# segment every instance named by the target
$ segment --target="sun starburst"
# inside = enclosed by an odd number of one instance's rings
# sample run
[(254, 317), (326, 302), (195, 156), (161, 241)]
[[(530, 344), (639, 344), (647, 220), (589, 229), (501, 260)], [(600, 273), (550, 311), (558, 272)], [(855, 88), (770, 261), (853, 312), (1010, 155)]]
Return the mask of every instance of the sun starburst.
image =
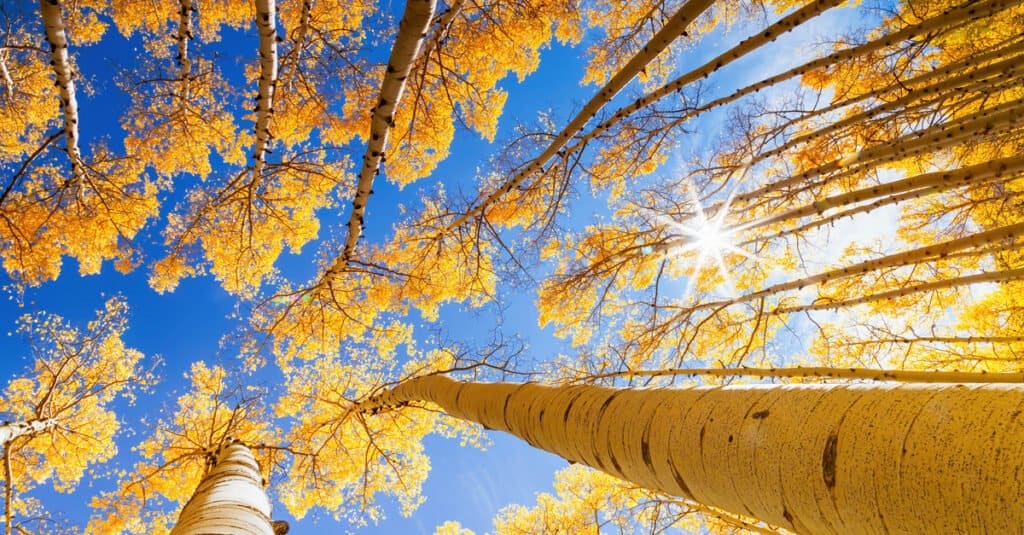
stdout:
[(723, 279), (727, 292), (734, 294), (732, 273), (724, 260), (732, 254), (756, 260), (755, 256), (735, 245), (735, 237), (743, 226), (729, 226), (727, 220), (736, 190), (735, 188), (730, 192), (725, 201), (719, 204), (712, 215), (708, 213), (691, 183), (687, 189), (694, 215), (686, 220), (680, 222), (664, 216), (656, 216), (656, 221), (671, 231), (670, 241), (676, 243), (665, 251), (665, 258), (679, 257), (690, 252), (697, 252), (688, 280), (683, 299), (690, 299), (698, 277), (706, 262), (713, 262), (717, 267), (718, 273)]

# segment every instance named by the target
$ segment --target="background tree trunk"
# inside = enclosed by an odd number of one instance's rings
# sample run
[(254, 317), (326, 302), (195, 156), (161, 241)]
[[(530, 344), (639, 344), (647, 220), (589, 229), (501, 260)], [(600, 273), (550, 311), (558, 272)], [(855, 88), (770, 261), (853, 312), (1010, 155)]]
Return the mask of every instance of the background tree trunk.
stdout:
[(48, 431), (57, 425), (56, 420), (50, 419), (44, 419), (40, 420), (31, 420), (23, 422), (15, 422), (11, 423), (7, 422), (0, 424), (0, 444), (6, 445), (17, 438), (26, 435), (36, 435)]
[(588, 385), (555, 387), (527, 384), (457, 382), (441, 376), (426, 376), (408, 381), (358, 407), (370, 411), (417, 401), (434, 402), (450, 415), (511, 433), (540, 448), (644, 486), (803, 533), (956, 532), (1012, 532), (1024, 524), (1024, 417), (1024, 385), (876, 384), (751, 385), (678, 389), (613, 389)]
[(182, 511), (177, 524), (171, 531), (171, 535), (231, 534), (242, 535), (275, 535), (270, 519), (271, 505), (262, 484), (262, 478), (256, 461), (248, 447), (240, 443), (232, 443), (222, 448), (218, 454), (216, 463), (211, 467)]

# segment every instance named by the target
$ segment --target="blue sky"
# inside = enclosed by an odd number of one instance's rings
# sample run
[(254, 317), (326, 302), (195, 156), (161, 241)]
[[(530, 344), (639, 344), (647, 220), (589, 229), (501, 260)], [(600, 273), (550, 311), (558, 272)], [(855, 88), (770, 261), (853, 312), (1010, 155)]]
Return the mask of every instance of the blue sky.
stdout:
[[(130, 346), (163, 359), (162, 384), (135, 407), (120, 407), (128, 427), (144, 433), (137, 420), (161, 406), (171, 406), (183, 387), (183, 373), (194, 360), (216, 361), (233, 357), (218, 350), (221, 337), (239, 326), (231, 317), (236, 302), (210, 277), (184, 280), (174, 293), (159, 295), (148, 288), (145, 268), (123, 276), (106, 266), (101, 275), (80, 277), (74, 261), (67, 260), (59, 280), (25, 291), (23, 307), (10, 300), (0, 307), (0, 323), (13, 332), (17, 316), (37, 309), (59, 314), (79, 324), (89, 320), (109, 295), (125, 295), (131, 308), (131, 326), (125, 340)], [(490, 433), (494, 444), (485, 452), (457, 446), (457, 442), (435, 437), (427, 440), (427, 450), (432, 459), (432, 470), (424, 490), (427, 500), (411, 518), (402, 518), (393, 506), (386, 507), (387, 518), (378, 525), (359, 529), (359, 533), (429, 533), (444, 520), (456, 520), (480, 533), (488, 529), (497, 510), (510, 503), (532, 504), (535, 492), (551, 490), (552, 472), (567, 465), (562, 459), (531, 448), (506, 434)], [(532, 121), (539, 112), (552, 111), (557, 124), (562, 125), (596, 89), (581, 86), (583, 47), (573, 49), (555, 45), (543, 53), (540, 69), (520, 84), (510, 77), (502, 84), (510, 93), (496, 140), (506, 139), (515, 123)], [(71, 50), (94, 92), (80, 91), (81, 135), (86, 143), (103, 137), (116, 147), (122, 135), (118, 122), (126, 100), (113, 83), (115, 68), (130, 66), (142, 47), (110, 30), (102, 45)], [(367, 240), (374, 244), (385, 240), (398, 213), (397, 202), (416, 203), (416, 191), (442, 181), (450, 192), (460, 188), (472, 196), (476, 169), (486, 167), (488, 155), (499, 147), (462, 130), (458, 133), (450, 156), (431, 177), (403, 191), (379, 181), (367, 214)], [(736, 64), (714, 80), (715, 95), (797, 63), (799, 55), (782, 55), (776, 51), (832, 33), (850, 13), (841, 11), (824, 16), (799, 32)], [(532, 292), (510, 295), (504, 329), (518, 334), (529, 343), (530, 358), (541, 361), (567, 349), (548, 332), (538, 328)], [(739, 25), (727, 34), (716, 34), (682, 56), (680, 69), (696, 66), (744, 37), (749, 30)], [(34, 494), (81, 525), (90, 513), (82, 506), (96, 489), (85, 481), (70, 497), (39, 491)], [(26, 363), (24, 343), (16, 335), (0, 337), (0, 377), (9, 378), (21, 373)], [(712, 114), (691, 127), (696, 131), (676, 155), (685, 158), (692, 151), (701, 151), (715, 144), (721, 114)], [(291, 280), (305, 280), (312, 273), (317, 244), (309, 244), (300, 255), (285, 255), (279, 265)], [(225, 50), (241, 59), (255, 56), (255, 32), (251, 29), (243, 32), (225, 32)], [(448, 306), (440, 322), (452, 334), (479, 329), (480, 318)], [(602, 214), (602, 203), (585, 195), (573, 204), (573, 222), (583, 224)], [(152, 224), (140, 239), (152, 259), (159, 256), (159, 227)], [(315, 525), (309, 521), (294, 524), (292, 533), (305, 534), (337, 528), (328, 516)], [(118, 445), (124, 454), (142, 435), (123, 437)], [(348, 216), (339, 212), (323, 214), (325, 227)], [(16, 0), (19, 9), (35, 10), (35, 2)], [(174, 203), (174, 197), (164, 200), (160, 222)], [(363, 145), (353, 144), (350, 154), (356, 160), (362, 153)], [(384, 4), (397, 15), (401, 2)], [(664, 172), (670, 172), (680, 159), (674, 157)], [(636, 93), (627, 90), (613, 105)], [(129, 457), (122, 456), (117, 462), (127, 467)]]

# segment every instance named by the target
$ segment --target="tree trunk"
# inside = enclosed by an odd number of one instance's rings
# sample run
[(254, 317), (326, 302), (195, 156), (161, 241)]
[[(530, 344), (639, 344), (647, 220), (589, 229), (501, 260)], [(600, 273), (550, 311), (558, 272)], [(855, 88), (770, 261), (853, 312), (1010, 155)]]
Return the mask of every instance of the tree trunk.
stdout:
[(72, 69), (68, 51), (69, 43), (67, 39), (60, 0), (40, 0), (40, 11), (50, 49), (50, 65), (55, 75), (64, 117), (64, 131), (67, 152), (71, 161), (73, 179), (81, 179), (84, 173), (79, 145), (79, 131), (78, 127), (79, 115)]
[(2, 451), (4, 490), (4, 507), (3, 518), (5, 535), (12, 535), (14, 514), (12, 507), (15, 483), (11, 458), (12, 451), (10, 446), (13, 441), (21, 437), (30, 437), (41, 434), (57, 426), (57, 421), (53, 419), (37, 419), (27, 421), (10, 423), (6, 422), (0, 425), (0, 444)]
[(358, 407), (370, 411), (415, 401), (434, 402), (450, 415), (512, 433), (537, 447), (635, 483), (802, 533), (961, 532), (1014, 533), (1024, 522), (1024, 385), (890, 384), (828, 384), (750, 385), (677, 389), (613, 389), (588, 385), (555, 387), (527, 384), (457, 382), (441, 376), (425, 376), (408, 381)]
[(171, 531), (171, 535), (275, 535), (275, 530), (270, 520), (271, 505), (262, 484), (262, 480), (257, 463), (249, 448), (240, 443), (232, 443), (219, 450), (216, 462), (209, 470), (182, 511), (177, 524)]
[(33, 420), (22, 422), (5, 422), (0, 425), (0, 444), (5, 445), (22, 436), (29, 435), (36, 435), (44, 432), (56, 426), (56, 420), (50, 419), (45, 419), (41, 420)]
[(436, 0), (407, 0), (404, 14), (388, 62), (377, 103), (370, 111), (371, 119), (370, 136), (357, 183), (352, 212), (347, 225), (348, 229), (342, 255), (336, 259), (329, 272), (336, 272), (344, 268), (351, 256), (364, 228), (364, 216), (375, 178), (385, 157), (389, 134), (395, 124), (394, 120), (397, 108), (427, 32), (436, 7)]
[(278, 74), (278, 60), (276, 22), (276, 0), (256, 0), (256, 25), (259, 38), (260, 74), (258, 85), (257, 105), (255, 109), (256, 117), (255, 134), (256, 140), (253, 153), (254, 167), (254, 181), (260, 181), (271, 137), (270, 128), (270, 120), (273, 112), (274, 98)]

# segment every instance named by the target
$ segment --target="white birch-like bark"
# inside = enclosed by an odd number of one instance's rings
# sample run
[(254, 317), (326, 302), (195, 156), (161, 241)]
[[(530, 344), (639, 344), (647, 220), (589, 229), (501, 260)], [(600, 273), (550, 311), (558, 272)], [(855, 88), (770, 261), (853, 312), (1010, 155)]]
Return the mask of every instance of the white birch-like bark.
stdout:
[[(858, 46), (841, 50), (742, 88), (727, 96), (715, 100), (700, 108), (701, 112), (733, 102), (745, 96), (800, 76), (812, 71), (876, 51), (891, 46), (896, 43), (971, 20), (977, 20), (992, 15), (1017, 4), (1016, 0), (989, 0), (982, 2), (969, 2), (950, 9), (940, 15)], [(615, 112), (612, 117), (581, 138), (581, 143), (603, 133), (637, 111), (685, 87), (703, 76), (694, 77), (692, 73), (687, 73)]]
[(12, 532), (14, 515), (12, 507), (15, 486), (11, 456), (12, 450), (10, 446), (14, 440), (23, 437), (30, 437), (44, 433), (56, 427), (58, 422), (54, 419), (37, 419), (15, 423), (6, 422), (0, 425), (0, 445), (3, 453), (4, 473), (4, 531), (5, 535), (10, 535)]
[[(868, 212), (881, 207), (921, 197), (940, 193), (967, 186), (1002, 181), (1006, 183), (1019, 179), (1024, 171), (1024, 157), (1014, 157), (993, 160), (958, 169), (926, 173), (833, 196), (769, 216), (736, 225), (746, 232), (772, 224), (813, 215), (822, 215), (827, 211), (870, 201), (874, 202), (857, 206), (766, 236), (755, 236), (736, 244), (742, 246), (761, 241), (768, 241), (831, 224), (841, 219)], [(652, 249), (657, 252), (666, 252), (686, 245), (688, 240), (678, 239), (655, 245)]]
[(633, 58), (607, 82), (587, 103), (580, 111), (554, 138), (541, 154), (532, 160), (510, 179), (505, 182), (483, 200), (471, 207), (447, 226), (444, 232), (451, 231), (482, 212), (488, 207), (536, 172), (542, 171), (544, 165), (563, 149), (572, 138), (623, 88), (669, 45), (681, 36), (685, 36), (688, 25), (712, 5), (712, 0), (688, 0)]
[[(849, 126), (873, 119), (887, 113), (899, 113), (908, 109), (910, 105), (927, 97), (948, 98), (954, 94), (980, 93), (1006, 82), (1019, 85), (1019, 78), (1024, 71), (1024, 56), (1018, 56), (931, 85), (916, 89), (901, 97), (854, 114), (829, 124), (812, 132), (794, 137), (777, 147), (758, 155), (750, 164), (754, 165), (771, 157), (779, 155), (798, 145), (824, 138)], [(922, 104), (926, 105), (935, 101), (929, 101)]]
[(758, 49), (830, 9), (840, 5), (847, 0), (815, 0), (759, 32), (748, 37), (732, 48), (714, 58), (703, 65), (680, 76), (653, 92), (635, 101), (630, 105), (616, 110), (612, 116), (578, 139), (566, 152), (571, 154), (581, 149), (585, 144), (621, 122), (625, 118), (659, 100), (699, 80), (707, 78), (718, 70)]
[[(769, 216), (735, 225), (744, 231), (748, 231), (769, 225), (807, 216), (824, 214), (828, 210), (857, 204), (875, 199), (880, 200), (864, 205), (855, 207), (818, 220), (811, 221), (792, 229), (788, 229), (766, 236), (758, 236), (739, 242), (738, 247), (761, 241), (768, 241), (799, 232), (804, 232), (833, 222), (845, 217), (851, 217), (860, 213), (865, 213), (882, 206), (970, 185), (983, 184), (999, 180), (1011, 181), (1024, 172), (1024, 156), (1015, 156), (990, 161), (958, 169), (926, 173), (833, 196)], [(691, 240), (685, 239), (674, 239), (651, 246), (654, 253), (665, 253), (679, 247), (683, 247)]]
[(442, 42), (448, 34), (455, 19), (461, 12), (465, 2), (464, 0), (453, 0), (445, 11), (434, 17), (431, 24), (435, 29), (423, 43), (420, 56), (427, 58), (438, 49)]
[(79, 112), (68, 49), (69, 45), (65, 31), (60, 0), (40, 0), (40, 12), (43, 20), (46, 36), (51, 52), (51, 66), (55, 76), (65, 123), (64, 130), (66, 149), (72, 165), (72, 178), (77, 181), (85, 176), (79, 143)]
[(293, 89), (294, 82), (299, 70), (300, 58), (305, 41), (310, 28), (313, 0), (302, 0), (302, 6), (298, 26), (293, 30), (294, 36), (291, 50), (283, 60), (281, 70), (286, 73), (284, 79), (289, 91)]
[(20, 437), (37, 435), (45, 432), (57, 426), (57, 421), (53, 419), (39, 419), (30, 421), (7, 423), (0, 424), (0, 444), (5, 445)]
[[(887, 86), (880, 87), (871, 91), (836, 101), (827, 106), (803, 113), (785, 124), (783, 129), (816, 117), (822, 116), (870, 99), (878, 99), (885, 95), (902, 93), (913, 94), (919, 92), (926, 94), (935, 93), (942, 82), (926, 85), (934, 80), (962, 74), (968, 78), (974, 80), (980, 77), (980, 73), (988, 67), (975, 68), (987, 62), (1007, 58), (1024, 50), (1024, 40), (1009, 45), (998, 47), (974, 55), (968, 56), (958, 61), (943, 65), (904, 80), (899, 80)], [(703, 106), (687, 115), (690, 118), (706, 111), (709, 106)]]
[(7, 66), (7, 62), (9, 58), (9, 49), (4, 47), (0, 47), (0, 73), (4, 80), (4, 92), (9, 104), (13, 102), (14, 92), (14, 83)]
[(688, 312), (716, 308), (749, 302), (790, 290), (798, 290), (810, 285), (821, 284), (846, 277), (859, 275), (888, 268), (897, 267), (943, 258), (951, 253), (1015, 239), (1024, 233), (1024, 223), (1017, 223), (976, 233), (960, 238), (884, 256), (782, 283), (775, 284), (762, 289), (725, 300), (706, 301), (684, 309)]
[(300, 16), (299, 25), (296, 30), (295, 43), (296, 50), (300, 50), (302, 47), (310, 27), (311, 15), (313, 0), (303, 0)]
[(259, 39), (260, 73), (256, 106), (256, 123), (255, 130), (256, 140), (253, 154), (254, 164), (254, 179), (259, 180), (264, 166), (268, 146), (271, 136), (269, 125), (273, 110), (273, 101), (278, 73), (278, 59), (276, 25), (276, 5), (275, 0), (256, 0), (256, 26)]
[(177, 60), (180, 68), (181, 90), (181, 98), (182, 102), (188, 101), (190, 90), (190, 81), (192, 62), (188, 55), (188, 41), (193, 38), (191, 21), (192, 15), (192, 0), (179, 0), (179, 18), (178, 31), (175, 37), (177, 41)]
[(1024, 120), (1024, 98), (999, 104), (922, 130), (910, 133), (891, 141), (871, 146), (800, 173), (735, 196), (736, 201), (743, 202), (757, 199), (768, 192), (796, 185), (807, 186), (808, 180), (827, 175), (830, 180), (875, 167), (882, 164), (924, 153), (936, 151), (955, 146), (973, 138), (1018, 127)]
[(883, 197), (873, 202), (838, 212), (822, 218), (812, 220), (793, 228), (780, 231), (768, 236), (753, 238), (740, 242), (739, 246), (747, 245), (759, 241), (768, 241), (795, 234), (809, 231), (822, 226), (830, 225), (844, 218), (851, 218), (859, 214), (867, 213), (878, 208), (946, 191), (969, 184), (980, 184), (1002, 180), (1004, 184), (1023, 178), (1020, 169), (997, 179), (992, 178), (958, 182), (950, 182), (939, 185), (924, 187), (898, 194)]
[(349, 219), (343, 252), (335, 261), (328, 271), (328, 276), (341, 270), (346, 266), (364, 229), (365, 209), (373, 189), (373, 182), (385, 157), (389, 134), (394, 125), (394, 116), (399, 102), (427, 31), (436, 5), (436, 0), (408, 0), (391, 53), (376, 105), (371, 110), (370, 138), (360, 171), (353, 203), (353, 209)]
[(959, 169), (931, 172), (832, 196), (813, 203), (741, 225), (745, 231), (784, 221), (822, 213), (828, 210), (851, 205), (879, 198), (883, 198), (911, 191), (918, 191), (918, 195), (934, 191), (943, 191), (972, 184), (979, 184), (1005, 177), (1014, 176), (1024, 171), (1024, 156), (1016, 156), (989, 161)]
[(773, 315), (788, 314), (819, 310), (833, 310), (851, 307), (862, 304), (895, 299), (914, 294), (942, 289), (986, 283), (997, 283), (1024, 280), (1024, 268), (1013, 269), (981, 273), (917, 284), (901, 288), (844, 300), (818, 302), (811, 304), (776, 308), (768, 313)]
[(193, 495), (183, 508), (176, 525), (170, 535), (275, 535), (270, 518), (271, 504), (262, 484), (262, 478), (257, 462), (248, 447), (240, 443), (231, 443), (221, 448), (214, 464), (202, 479)]
[(572, 462), (585, 464), (634, 483), (801, 533), (846, 534), (895, 532), (916, 533), (1011, 533), (1024, 524), (1024, 477), (1024, 385), (911, 384), (753, 385), (675, 389), (613, 389), (587, 385), (550, 387), (535, 384), (461, 383), (435, 374), (410, 380), (359, 407), (368, 410), (414, 402), (433, 402), (449, 415), (512, 434)]

